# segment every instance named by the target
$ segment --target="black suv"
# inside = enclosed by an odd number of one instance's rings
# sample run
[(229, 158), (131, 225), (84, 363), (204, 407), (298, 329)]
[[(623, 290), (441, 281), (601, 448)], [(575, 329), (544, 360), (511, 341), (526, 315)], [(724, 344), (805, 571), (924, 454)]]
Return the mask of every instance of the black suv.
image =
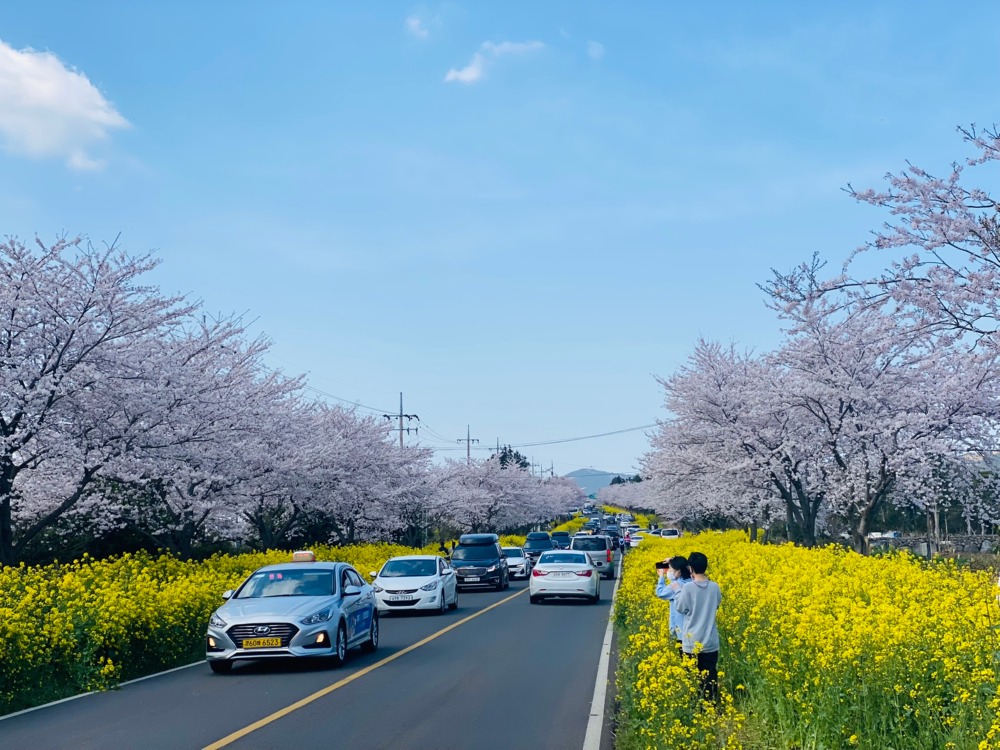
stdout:
[(456, 574), (456, 588), (481, 587), (493, 587), (499, 591), (509, 588), (509, 575), (507, 559), (504, 557), (497, 534), (467, 534), (461, 536), (451, 556), (451, 562)]
[(558, 549), (550, 536), (547, 532), (532, 532), (527, 535), (525, 543), (522, 546), (526, 554), (531, 560), (533, 564), (537, 563), (538, 559), (543, 551)]
[(568, 549), (571, 541), (571, 534), (567, 531), (554, 531), (550, 536), (557, 549)]

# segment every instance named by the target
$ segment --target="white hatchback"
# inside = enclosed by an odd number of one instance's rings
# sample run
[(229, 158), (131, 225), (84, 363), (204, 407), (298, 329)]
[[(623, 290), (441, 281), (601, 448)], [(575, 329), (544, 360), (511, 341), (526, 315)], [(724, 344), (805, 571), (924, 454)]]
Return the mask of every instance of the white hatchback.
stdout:
[(374, 592), (379, 613), (383, 616), (393, 611), (430, 610), (443, 614), (448, 608), (457, 609), (458, 603), (455, 572), (445, 558), (432, 555), (396, 556), (387, 561), (378, 572), (372, 572)]

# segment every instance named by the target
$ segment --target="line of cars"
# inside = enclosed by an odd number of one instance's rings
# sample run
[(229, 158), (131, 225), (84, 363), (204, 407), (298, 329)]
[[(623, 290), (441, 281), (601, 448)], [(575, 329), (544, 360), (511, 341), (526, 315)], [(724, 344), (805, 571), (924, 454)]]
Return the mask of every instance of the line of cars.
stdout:
[(399, 611), (432, 611), (442, 614), (458, 607), (458, 594), (461, 589), (490, 587), (499, 591), (509, 588), (510, 577), (528, 578), (531, 603), (550, 597), (584, 597), (596, 603), (600, 598), (600, 580), (603, 574), (613, 578), (617, 555), (608, 537), (585, 535), (587, 539), (536, 532), (530, 535), (524, 547), (501, 547), (497, 534), (468, 534), (461, 536), (449, 559), (435, 555), (413, 555), (392, 557), (377, 571), (371, 571), (372, 583), (367, 583), (353, 566), (340, 562), (319, 562), (309, 550), (294, 553), (290, 562), (265, 566), (251, 573), (238, 588), (223, 593), (224, 604), (210, 615), (206, 636), (206, 659), (214, 673), (228, 673), (236, 661), (291, 657), (328, 657), (337, 664), (345, 662), (348, 650), (357, 646), (370, 653), (379, 647), (380, 618)]

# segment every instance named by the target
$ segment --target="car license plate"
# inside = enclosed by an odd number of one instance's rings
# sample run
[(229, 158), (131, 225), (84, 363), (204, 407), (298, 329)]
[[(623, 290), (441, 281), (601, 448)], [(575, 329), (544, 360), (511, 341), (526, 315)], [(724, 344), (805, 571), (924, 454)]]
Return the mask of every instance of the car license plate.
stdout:
[(480, 581), (480, 577), (467, 577), (463, 580), (466, 582), (478, 582)]
[(415, 599), (415, 597), (411, 595), (390, 595), (388, 598), (389, 601), (411, 601)]
[(277, 637), (244, 639), (243, 644), (244, 649), (279, 647), (281, 646), (281, 638)]

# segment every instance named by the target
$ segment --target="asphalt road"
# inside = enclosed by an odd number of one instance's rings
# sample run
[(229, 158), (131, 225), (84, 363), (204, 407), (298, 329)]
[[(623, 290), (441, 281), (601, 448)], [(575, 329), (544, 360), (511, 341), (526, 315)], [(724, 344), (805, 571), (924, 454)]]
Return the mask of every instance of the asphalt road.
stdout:
[(276, 748), (464, 749), (580, 749), (583, 744), (614, 581), (604, 581), (599, 605), (568, 601), (529, 605), (525, 582), (513, 582), (508, 592), (461, 592), (459, 609), (442, 616), (407, 614), (384, 618), (378, 652), (368, 655), (352, 649), (345, 667), (295, 661), (239, 663), (229, 675), (214, 675), (204, 663), (124, 686), (121, 690), (87, 696), (0, 720), (0, 748), (73, 749)]

